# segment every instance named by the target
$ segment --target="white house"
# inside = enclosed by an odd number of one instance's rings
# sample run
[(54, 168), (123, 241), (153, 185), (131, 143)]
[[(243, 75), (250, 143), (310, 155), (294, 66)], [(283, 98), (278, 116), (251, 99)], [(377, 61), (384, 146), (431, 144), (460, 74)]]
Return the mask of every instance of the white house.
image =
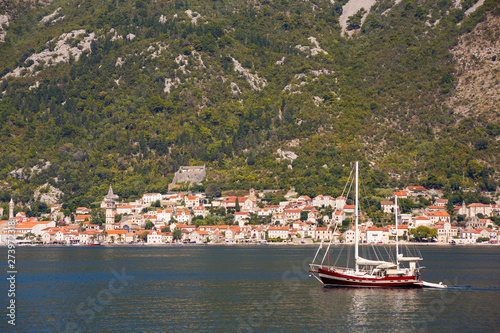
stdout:
[(394, 211), (394, 203), (391, 201), (381, 201), (381, 208), (384, 213), (393, 213)]
[(192, 209), (194, 217), (195, 216), (202, 216), (204, 218), (208, 215), (209, 211), (203, 206), (196, 206)]
[(343, 209), (345, 213), (350, 213), (354, 214), (355, 210), (355, 205), (344, 205)]
[(315, 235), (314, 239), (318, 240), (316, 241), (321, 241), (321, 240), (325, 241), (329, 241), (332, 239), (333, 233), (332, 229), (328, 227), (317, 227), (315, 231)]
[(265, 230), (263, 226), (255, 226), (251, 228), (250, 233), (250, 239), (257, 242), (264, 241), (265, 239)]
[(82, 244), (88, 244), (93, 243), (99, 233), (99, 231), (95, 230), (86, 230), (88, 231), (81, 232), (79, 235), (79, 243)]
[(225, 237), (226, 241), (230, 240), (234, 240), (238, 237), (237, 236), (241, 231), (240, 227), (231, 226), (225, 230)]
[(268, 238), (271, 239), (281, 238), (282, 239), (288, 239), (290, 230), (291, 229), (287, 226), (283, 226), (285, 227), (269, 227), (268, 232)]
[(84, 215), (91, 214), (91, 210), (90, 208), (82, 207), (78, 207), (75, 212), (77, 214)]
[(450, 215), (445, 211), (426, 211), (425, 213), (424, 211), (424, 216), (430, 219), (432, 224), (436, 224), (439, 222), (450, 222)]
[(473, 229), (461, 229), (458, 233), (459, 238), (456, 241), (457, 243), (462, 244), (472, 244), (476, 243), (477, 237), (478, 237)]
[(389, 236), (395, 236), (397, 235), (398, 237), (407, 236), (408, 238), (409, 234), (409, 229), (407, 225), (398, 225), (397, 230), (396, 229), (395, 225), (390, 225), (389, 227), (388, 225), (389, 232)]
[(234, 222), (239, 224), (240, 221), (245, 220), (249, 220), (250, 216), (251, 215), (247, 212), (235, 212), (234, 215)]
[(285, 214), (274, 214), (271, 219), (271, 223), (274, 224), (278, 223), (283, 226), (286, 222), (286, 219)]
[(284, 214), (285, 212), (285, 217), (287, 221), (291, 221), (300, 219), (301, 211), (303, 210), (299, 209), (285, 209)]
[(79, 233), (77, 232), (72, 232), (60, 230), (56, 232), (55, 239), (58, 243), (71, 244), (80, 242), (79, 241)]
[(46, 230), (48, 231), (44, 231), (41, 236), (41, 240), (44, 244), (48, 244), (53, 243), (56, 241), (56, 235), (57, 231)]
[(380, 228), (376, 227), (372, 227), (366, 230), (366, 242), (369, 243), (388, 243), (389, 238), (389, 234), (387, 229)]
[(172, 219), (173, 215), (174, 214), (172, 210), (168, 209), (163, 209), (165, 210), (159, 210), (156, 212), (157, 220), (160, 222), (168, 222)]
[(192, 231), (190, 235), (190, 240), (191, 242), (195, 242), (198, 244), (203, 243), (207, 241), (207, 238), (210, 239), (210, 235), (208, 231), (205, 231), (197, 229), (193, 231)]
[(346, 216), (345, 217), (345, 212), (340, 210), (338, 210), (332, 213), (332, 221), (337, 224), (342, 224), (342, 223)]
[(355, 243), (355, 231), (352, 229), (348, 229), (350, 230), (345, 231), (343, 235), (345, 244), (346, 243)]
[(107, 230), (106, 232), (107, 236), (106, 237), (106, 241), (110, 243), (121, 243), (125, 241), (125, 236), (127, 232), (127, 230)]
[(201, 206), (202, 202), (200, 198), (197, 196), (186, 196), (184, 200), (186, 208), (191, 209), (198, 206)]
[(415, 228), (417, 228), (420, 226), (424, 226), (428, 227), (432, 226), (433, 222), (427, 217), (423, 216), (418, 216), (420, 217), (416, 217), (412, 218), (412, 221)]
[(150, 244), (164, 244), (166, 241), (166, 234), (156, 230), (153, 230), (152, 232), (148, 234), (147, 239), (147, 243)]
[(30, 232), (36, 235), (36, 236), (41, 235), (43, 234), (42, 230), (50, 227), (54, 227), (56, 226), (56, 222), (52, 221), (33, 221), (31, 222), (23, 222), (16, 224), (14, 230), (20, 232), (24, 234)]
[(162, 196), (161, 193), (147, 193), (143, 195), (142, 200), (143, 204), (144, 204), (148, 206), (153, 203), (157, 201), (161, 201), (162, 200)]
[(180, 209), (182, 210), (178, 210), (174, 217), (175, 220), (181, 223), (190, 223), (192, 219), (192, 216), (189, 211), (184, 210)]
[(442, 225), (434, 227), (435, 230), (436, 228), (437, 234), (437, 242), (446, 243), (450, 243), (452, 239), (453, 239), (458, 236), (458, 228), (456, 227), (450, 226), (452, 225), (448, 222), (447, 222)]
[(328, 207), (326, 206), (335, 207), (336, 205), (336, 200), (329, 196), (319, 195), (312, 200), (312, 205), (316, 207), (323, 207), (321, 206)]

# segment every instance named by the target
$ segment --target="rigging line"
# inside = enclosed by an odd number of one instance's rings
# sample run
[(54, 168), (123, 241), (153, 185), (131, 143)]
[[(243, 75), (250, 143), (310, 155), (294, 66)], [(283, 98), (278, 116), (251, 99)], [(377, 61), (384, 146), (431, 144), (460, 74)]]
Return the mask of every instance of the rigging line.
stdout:
[(322, 260), (321, 265), (323, 265), (323, 263), (327, 255), (328, 255), (328, 264), (330, 259), (329, 253), (330, 247), (332, 243), (334, 237), (333, 236), (335, 233), (338, 227), (338, 224), (336, 224), (332, 234), (332, 238), (331, 236), (330, 241), (326, 250), (325, 255), (324, 255)]
[(346, 182), (346, 183), (342, 192), (341, 196), (344, 196), (346, 192), (345, 191), (347, 186), (351, 180), (352, 174), (353, 176), (354, 168), (351, 168), (351, 171), (347, 181)]
[(371, 245), (373, 252), (375, 255), (376, 260), (378, 261), (380, 260), (377, 252), (373, 244), (371, 244)]
[(380, 249), (378, 249), (375, 245), (374, 247), (375, 251), (377, 255), (377, 259), (378, 258), (381, 260), (385, 260), (384, 257), (381, 252)]
[(384, 249), (386, 253), (388, 258), (389, 258), (390, 261), (393, 261), (391, 254), (388, 252), (386, 246), (383, 246)]
[[(366, 188), (363, 180), (361, 179), (360, 181), (363, 194), (363, 199), (368, 205), (370, 204), (367, 198), (368, 198), (368, 192)], [(372, 225), (375, 220), (374, 216), (374, 212), (369, 209), (368, 208), (369, 213), (368, 216), (372, 223)]]
[(343, 243), (339, 252), (339, 255), (338, 255), (336, 260), (334, 264), (334, 266), (337, 266), (337, 263), (339, 259), (344, 248), (345, 244)]
[(326, 257), (329, 253), (330, 247), (332, 242), (333, 236), (330, 240), (330, 241), (323, 257), (322, 262), (321, 260), (321, 264), (322, 266)]
[(347, 260), (346, 267), (349, 268), (350, 257), (350, 253), (351, 251), (350, 250), (346, 251), (347, 253)]
[(348, 190), (346, 198), (347, 197), (349, 197), (347, 196), (351, 193), (352, 185), (354, 184), (355, 180), (354, 177), (350, 182), (349, 186), (349, 190)]
[(392, 261), (396, 262), (397, 260), (395, 252), (391, 251), (389, 251), (390, 256), (391, 260)]
[(314, 265), (314, 263), (319, 252), (323, 247), (323, 238), (320, 245), (317, 250), (316, 253), (312, 262)]
[(418, 248), (414, 245), (419, 257), (422, 258), (422, 256), (419, 248)]
[(405, 243), (404, 248), (406, 251), (406, 255), (409, 257), (413, 257), (415, 256), (413, 251), (409, 248), (407, 244), (406, 245)]

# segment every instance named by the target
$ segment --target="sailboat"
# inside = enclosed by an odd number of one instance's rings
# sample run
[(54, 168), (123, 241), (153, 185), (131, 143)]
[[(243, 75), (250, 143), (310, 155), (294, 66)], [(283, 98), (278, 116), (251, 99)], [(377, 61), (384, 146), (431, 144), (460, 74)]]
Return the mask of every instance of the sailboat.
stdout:
[[(422, 281), (420, 273), (420, 268), (416, 265), (423, 258), (419, 257), (406, 257), (399, 252), (398, 236), (396, 232), (396, 252), (395, 261), (373, 260), (367, 259), (359, 256), (359, 200), (358, 196), (359, 188), (359, 178), (358, 161), (355, 165), (355, 244), (354, 268), (350, 268), (324, 264), (325, 258), (331, 245), (331, 241), (321, 263), (317, 264), (314, 263), (322, 246), (322, 243), (317, 251), (309, 270), (325, 287), (338, 287), (401, 288), (421, 288), (425, 286), (442, 288), (447, 286), (441, 284), (433, 284)], [(398, 230), (397, 205), (397, 195), (395, 201), (396, 223), (396, 231)]]

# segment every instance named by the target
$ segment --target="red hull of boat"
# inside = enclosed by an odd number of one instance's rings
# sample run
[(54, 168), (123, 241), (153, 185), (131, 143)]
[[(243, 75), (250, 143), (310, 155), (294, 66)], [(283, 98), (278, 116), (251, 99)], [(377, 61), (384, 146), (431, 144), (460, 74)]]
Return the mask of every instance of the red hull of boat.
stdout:
[(341, 273), (335, 272), (320, 268), (318, 269), (319, 277), (325, 286), (332, 287), (358, 287), (381, 288), (423, 288), (423, 283), (414, 276), (382, 277), (384, 278), (367, 278), (360, 276), (345, 275)]

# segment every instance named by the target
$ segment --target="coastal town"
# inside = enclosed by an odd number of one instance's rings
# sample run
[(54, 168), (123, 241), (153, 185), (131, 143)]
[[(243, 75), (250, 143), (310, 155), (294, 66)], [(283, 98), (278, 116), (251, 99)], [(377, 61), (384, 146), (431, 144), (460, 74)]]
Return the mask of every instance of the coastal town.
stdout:
[[(97, 210), (105, 212), (104, 223), (94, 223), (92, 209), (79, 206), (71, 216), (64, 216), (61, 204), (55, 204), (50, 207), (50, 212), (40, 217), (28, 217), (22, 212), (14, 213), (15, 203), (11, 200), (9, 207), (9, 220), (0, 221), (0, 244), (6, 245), (9, 237), (14, 237), (18, 245), (36, 245), (59, 244), (63, 245), (176, 244), (231, 244), (272, 243), (311, 244), (315, 242), (355, 243), (355, 232), (352, 223), (356, 206), (348, 204), (349, 200), (343, 196), (335, 197), (320, 195), (313, 198), (296, 193), (293, 188), (284, 195), (283, 200), (276, 204), (269, 204), (263, 201), (264, 193), (250, 189), (246, 196), (228, 196), (216, 198), (207, 198), (204, 193), (146, 193), (138, 200), (131, 202), (121, 202), (111, 187)], [(360, 212), (359, 242), (369, 244), (390, 244), (395, 242), (395, 237), (402, 241), (422, 241), (443, 244), (498, 244), (499, 230), (490, 218), (500, 216), (500, 205), (475, 203), (453, 207), (453, 215), (464, 217), (462, 221), (453, 220), (447, 210), (447, 199), (442, 199), (438, 190), (428, 190), (421, 186), (409, 186), (403, 190), (396, 191), (384, 201), (380, 201), (380, 212), (391, 216), (395, 214), (394, 198), (416, 200), (423, 197), (435, 198), (431, 205), (405, 214), (398, 214), (398, 228), (393, 223), (378, 227), (370, 217)]]

